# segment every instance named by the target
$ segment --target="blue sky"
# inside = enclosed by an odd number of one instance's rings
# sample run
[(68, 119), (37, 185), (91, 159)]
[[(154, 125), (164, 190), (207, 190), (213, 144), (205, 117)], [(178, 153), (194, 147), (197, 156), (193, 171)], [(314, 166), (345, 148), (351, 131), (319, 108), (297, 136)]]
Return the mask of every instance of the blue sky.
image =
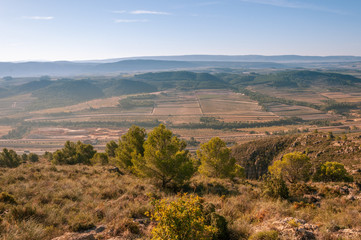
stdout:
[(208, 54), (242, 55), (249, 54), (276, 55), (290, 54), (307, 55), (352, 55), (361, 56), (361, 0), (225, 0), (221, 1), (203, 0), (0, 0), (0, 61), (41, 60), (75, 60), (98, 59), (138, 56)]

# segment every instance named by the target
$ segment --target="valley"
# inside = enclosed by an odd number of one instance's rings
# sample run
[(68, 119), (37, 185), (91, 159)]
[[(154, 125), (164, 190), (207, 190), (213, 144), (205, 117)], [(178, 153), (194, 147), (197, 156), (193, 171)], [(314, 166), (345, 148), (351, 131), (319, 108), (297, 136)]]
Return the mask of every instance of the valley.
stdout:
[[(12, 141), (2, 140), (4, 146), (21, 151), (24, 147), (23, 141), (30, 144), (26, 150), (41, 153), (61, 147), (65, 140), (93, 142), (97, 150), (104, 150), (106, 141), (119, 139), (126, 129), (133, 124), (151, 128), (161, 123), (167, 124), (181, 137), (185, 139), (195, 138), (201, 143), (208, 141), (212, 136), (217, 135), (231, 144), (240, 143), (272, 135), (318, 130), (323, 131), (332, 131), (336, 133), (357, 132), (361, 127), (359, 106), (361, 99), (359, 79), (349, 75), (307, 71), (283, 71), (265, 74), (250, 73), (234, 74), (218, 73), (214, 74), (176, 71), (132, 75), (122, 78), (97, 77), (93, 79), (61, 79), (56, 81), (43, 77), (39, 80), (33, 78), (21, 80), (22, 84), (2, 85), (9, 90), (1, 100), (2, 117), (0, 121), (3, 138), (7, 138), (7, 131), (22, 129)], [(351, 104), (346, 113), (326, 109), (331, 104)], [(277, 86), (284, 78), (291, 79), (286, 86)], [(283, 120), (293, 118), (300, 119), (296, 121)], [(39, 141), (43, 144), (35, 147)], [(332, 85), (324, 85), (331, 81)], [(340, 80), (331, 80), (336, 77)], [(209, 86), (215, 87), (209, 90)], [(57, 92), (63, 92), (60, 96)]]

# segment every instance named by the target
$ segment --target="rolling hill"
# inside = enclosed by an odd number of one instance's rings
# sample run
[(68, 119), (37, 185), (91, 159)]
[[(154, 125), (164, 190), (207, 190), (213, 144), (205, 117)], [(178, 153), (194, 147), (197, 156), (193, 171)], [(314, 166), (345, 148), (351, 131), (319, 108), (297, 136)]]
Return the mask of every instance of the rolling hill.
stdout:
[(149, 73), (137, 75), (134, 78), (142, 81), (151, 83), (158, 86), (162, 89), (175, 87), (176, 88), (185, 90), (190, 89), (204, 89), (209, 88), (218, 89), (229, 88), (230, 86), (225, 82), (216, 76), (208, 73), (197, 73), (186, 71), (173, 71), (171, 72), (167, 72)]
[(72, 62), (68, 61), (42, 62), (0, 62), (0, 76), (24, 77), (45, 75), (58, 76), (69, 76), (82, 75), (103, 74), (155, 71), (184, 70), (212, 68), (260, 69), (262, 68), (287, 69), (293, 69), (306, 66), (304, 64), (310, 67), (330, 63), (334, 64), (341, 63), (361, 62), (361, 57), (351, 56), (326, 56), (328, 57), (312, 56), (282, 55), (278, 56), (244, 55), (233, 56), (219, 55), (187, 55), (185, 56), (164, 56), (142, 57), (111, 59), (88, 61), (76, 61)]

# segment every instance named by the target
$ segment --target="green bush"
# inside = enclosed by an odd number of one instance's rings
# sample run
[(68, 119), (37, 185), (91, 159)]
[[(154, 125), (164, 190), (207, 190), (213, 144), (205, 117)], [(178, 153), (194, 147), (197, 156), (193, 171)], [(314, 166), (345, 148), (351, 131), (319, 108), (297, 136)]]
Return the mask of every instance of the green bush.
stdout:
[(45, 159), (49, 160), (47, 161), (52, 161), (53, 159), (53, 154), (50, 152), (48, 152), (46, 151), (43, 156), (45, 157)]
[(288, 199), (289, 197), (289, 191), (287, 186), (285, 182), (282, 178), (276, 176), (270, 175), (266, 175), (268, 176), (264, 176), (263, 181), (263, 193), (273, 198), (277, 198)]
[(106, 153), (96, 153), (91, 160), (90, 159), (92, 165), (107, 165), (109, 161), (108, 156)]
[(68, 164), (70, 165), (82, 163), (83, 164), (91, 164), (90, 160), (92, 159), (96, 152), (93, 148), (93, 146), (89, 144), (83, 144), (83, 143), (79, 141), (76, 143), (68, 141), (67, 141), (62, 149), (55, 152), (54, 151), (52, 163), (57, 164)]
[(290, 189), (290, 195), (294, 196), (295, 197), (301, 197), (307, 194), (313, 194), (317, 192), (317, 189), (311, 185), (309, 185), (305, 183), (296, 183), (298, 184), (293, 184), (291, 185), (289, 191)]
[(292, 152), (294, 153), (289, 153), (283, 156), (282, 160), (278, 160), (273, 163), (269, 168), (269, 172), (273, 175), (286, 180), (291, 183), (295, 183), (301, 181), (305, 181), (309, 180), (311, 173), (311, 169), (312, 165), (310, 159), (307, 155), (300, 152)]
[(181, 240), (197, 239), (202, 240), (211, 240), (217, 231), (216, 227), (209, 224), (207, 224), (206, 217), (201, 201), (198, 196), (188, 195), (181, 195), (177, 200), (170, 202), (166, 200), (151, 200), (154, 207), (154, 212), (148, 215), (157, 222), (157, 226), (152, 229), (153, 240), (166, 240), (170, 239)]
[[(132, 160), (136, 158), (144, 156), (144, 146), (143, 146), (145, 141), (146, 133), (145, 129), (134, 125), (130, 127), (127, 133), (123, 135), (119, 141), (118, 147), (114, 151), (116, 164), (123, 168), (132, 169), (133, 165)], [(114, 143), (112, 143), (113, 147), (115, 147)]]
[(318, 181), (333, 182), (352, 182), (353, 180), (352, 176), (348, 173), (343, 164), (336, 162), (327, 162), (323, 164), (317, 169), (317, 170), (314, 177), (314, 180)]
[(109, 142), (106, 145), (105, 153), (109, 156), (107, 157), (115, 157), (115, 151), (118, 147), (118, 144), (113, 140)]
[(214, 212), (212, 212), (206, 217), (207, 221), (207, 225), (208, 224), (213, 227), (217, 230), (213, 235), (213, 236), (212, 240), (228, 240), (229, 238), (229, 234), (227, 226), (227, 223), (226, 219), (222, 216)]
[(19, 166), (22, 161), (21, 157), (14, 151), (12, 150), (8, 150), (6, 147), (5, 149), (4, 147), (3, 152), (0, 153), (0, 167), (5, 167), (14, 168), (18, 166)]
[(200, 173), (209, 177), (224, 178), (244, 177), (244, 168), (237, 164), (235, 158), (231, 156), (231, 149), (227, 148), (226, 143), (219, 138), (214, 136), (209, 142), (202, 144), (200, 150), (197, 151), (198, 158), (200, 159), (201, 164), (199, 168)]
[(161, 182), (163, 188), (170, 183), (179, 185), (190, 179), (196, 170), (189, 151), (185, 149), (186, 145), (185, 141), (179, 139), (168, 129), (161, 123), (158, 127), (154, 128), (152, 132), (150, 132), (148, 138), (144, 143), (144, 157), (140, 154), (137, 155), (133, 154), (132, 163), (134, 164), (133, 169), (138, 175), (155, 179)]
[(39, 160), (39, 156), (38, 155), (34, 153), (30, 153), (28, 156), (28, 160), (31, 162), (38, 162)]
[(2, 192), (0, 195), (0, 202), (2, 202), (12, 204), (17, 204), (17, 201), (16, 201), (14, 196), (6, 192)]

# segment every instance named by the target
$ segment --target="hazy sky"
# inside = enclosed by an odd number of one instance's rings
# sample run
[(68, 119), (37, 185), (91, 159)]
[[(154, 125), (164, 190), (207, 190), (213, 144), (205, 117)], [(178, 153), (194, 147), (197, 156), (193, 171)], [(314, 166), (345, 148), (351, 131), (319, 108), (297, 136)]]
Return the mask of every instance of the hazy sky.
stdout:
[(76, 60), (114, 58), (136, 56), (206, 54), (244, 55), (249, 54), (276, 55), (288, 54), (309, 55), (354, 55), (361, 56), (361, 0), (225, 0), (221, 1), (193, 0), (0, 0), (0, 61), (35, 60)]

